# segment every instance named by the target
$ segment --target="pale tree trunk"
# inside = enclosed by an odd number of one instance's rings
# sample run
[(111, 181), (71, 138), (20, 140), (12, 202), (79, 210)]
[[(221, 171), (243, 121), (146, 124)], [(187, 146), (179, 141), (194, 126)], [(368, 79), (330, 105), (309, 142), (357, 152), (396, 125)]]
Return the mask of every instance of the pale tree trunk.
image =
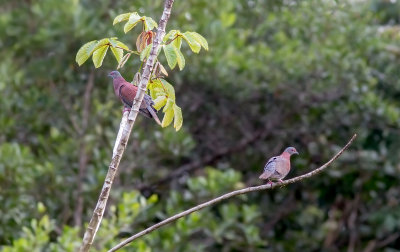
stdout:
[(126, 146), (133, 126), (135, 122), (139, 109), (140, 105), (147, 90), (147, 86), (159, 48), (165, 34), (166, 25), (169, 18), (174, 0), (166, 0), (165, 2), (164, 9), (159, 23), (156, 36), (148, 58), (143, 70), (142, 77), (139, 83), (138, 91), (134, 100), (132, 108), (129, 114), (126, 111), (123, 116), (115, 145), (111, 162), (96, 206), (88, 226), (85, 232), (82, 245), (80, 251), (84, 252), (89, 251), (99, 227), (104, 213), (113, 181)]

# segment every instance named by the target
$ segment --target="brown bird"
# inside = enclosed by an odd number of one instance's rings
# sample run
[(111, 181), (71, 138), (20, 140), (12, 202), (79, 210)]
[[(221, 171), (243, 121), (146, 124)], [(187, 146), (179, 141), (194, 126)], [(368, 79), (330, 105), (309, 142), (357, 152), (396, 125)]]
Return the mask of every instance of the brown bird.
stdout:
[(284, 177), (286, 177), (290, 170), (290, 156), (293, 154), (299, 154), (295, 148), (293, 147), (287, 147), (283, 153), (279, 156), (273, 157), (269, 159), (264, 168), (264, 170), (262, 174), (261, 174), (259, 178), (265, 180), (269, 180), (270, 183), (271, 181), (272, 180), (278, 180), (280, 183)]
[[(115, 94), (128, 109), (132, 108), (134, 98), (135, 98), (138, 88), (134, 85), (126, 81), (121, 75), (118, 71), (111, 71), (108, 76), (112, 78), (113, 82), (114, 90)], [(143, 115), (149, 118), (153, 118), (159, 125), (162, 125), (157, 115), (157, 110), (153, 106), (154, 102), (149, 95), (145, 94), (140, 107), (139, 112)]]

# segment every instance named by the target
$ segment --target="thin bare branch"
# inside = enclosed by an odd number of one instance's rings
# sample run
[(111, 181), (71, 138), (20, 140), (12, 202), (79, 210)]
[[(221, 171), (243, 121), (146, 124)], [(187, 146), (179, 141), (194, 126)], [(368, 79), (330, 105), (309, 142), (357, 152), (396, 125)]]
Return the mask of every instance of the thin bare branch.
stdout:
[(204, 208), (215, 204), (223, 200), (239, 195), (251, 192), (265, 190), (288, 185), (313, 176), (323, 171), (341, 155), (350, 145), (358, 135), (354, 134), (347, 144), (333, 157), (326, 163), (318, 168), (306, 174), (290, 179), (277, 183), (260, 185), (260, 186), (249, 187), (231, 192), (201, 204), (182, 212), (168, 218), (128, 238), (109, 250), (109, 252), (115, 251), (125, 246), (135, 240), (165, 225), (175, 221), (194, 212), (198, 211)]
[(120, 161), (125, 149), (132, 129), (138, 113), (140, 105), (146, 92), (148, 83), (159, 48), (165, 34), (165, 30), (166, 24), (169, 18), (174, 0), (166, 0), (165, 3), (163, 12), (159, 23), (157, 33), (147, 61), (144, 67), (142, 77), (140, 81), (138, 91), (134, 99), (133, 106), (128, 116), (128, 120), (125, 120), (126, 113), (124, 113), (120, 126), (120, 133), (118, 133), (117, 139), (121, 139), (114, 144), (118, 147), (113, 149), (113, 154), (111, 162), (97, 203), (91, 219), (85, 232), (82, 245), (80, 249), (81, 252), (85, 252), (89, 251), (99, 227), (104, 213), (109, 196), (112, 184), (118, 169)]

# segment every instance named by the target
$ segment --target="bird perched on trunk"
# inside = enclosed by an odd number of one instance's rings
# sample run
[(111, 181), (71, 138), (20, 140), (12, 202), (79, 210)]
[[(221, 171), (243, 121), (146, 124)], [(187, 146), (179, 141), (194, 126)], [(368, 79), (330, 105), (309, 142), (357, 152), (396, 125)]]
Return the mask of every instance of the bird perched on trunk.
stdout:
[[(126, 108), (130, 109), (133, 105), (133, 101), (136, 95), (138, 88), (134, 85), (126, 81), (121, 75), (118, 71), (113, 71), (107, 75), (113, 79), (113, 83), (115, 95), (119, 98)], [(157, 110), (153, 106), (154, 102), (149, 95), (145, 94), (139, 109), (140, 113), (149, 118), (153, 118), (160, 126), (162, 124), (157, 116)]]
[(259, 179), (269, 180), (270, 183), (272, 179), (273, 180), (277, 180), (282, 183), (282, 179), (289, 173), (291, 167), (290, 162), (290, 156), (293, 154), (299, 154), (295, 148), (293, 147), (287, 147), (281, 155), (270, 158), (266, 164), (263, 172), (260, 176)]

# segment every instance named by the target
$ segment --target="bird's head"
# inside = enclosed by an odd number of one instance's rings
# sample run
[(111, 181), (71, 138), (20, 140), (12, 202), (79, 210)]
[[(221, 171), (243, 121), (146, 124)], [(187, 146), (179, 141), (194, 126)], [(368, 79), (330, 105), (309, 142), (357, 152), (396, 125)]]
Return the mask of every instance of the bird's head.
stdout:
[(290, 154), (290, 155), (295, 154), (299, 155), (297, 154), (299, 154), (295, 148), (293, 147), (287, 147), (284, 152), (286, 152)]
[(121, 77), (121, 73), (120, 75), (119, 71), (113, 71), (111, 72), (107, 75), (113, 79), (120, 77)]

